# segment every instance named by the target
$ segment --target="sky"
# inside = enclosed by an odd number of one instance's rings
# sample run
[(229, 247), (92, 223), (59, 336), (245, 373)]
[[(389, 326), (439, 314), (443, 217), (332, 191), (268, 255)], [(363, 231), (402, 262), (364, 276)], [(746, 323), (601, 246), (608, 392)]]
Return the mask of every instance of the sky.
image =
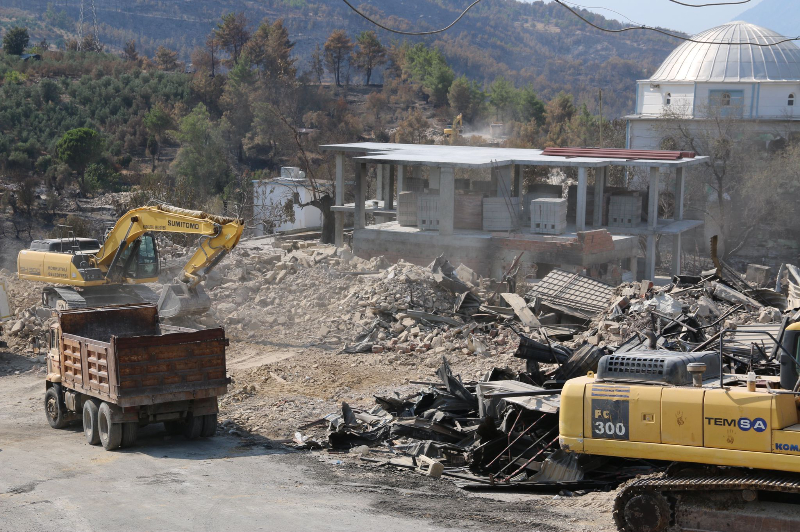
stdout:
[[(752, 0), (745, 4), (726, 6), (715, 6), (699, 8), (684, 7), (666, 0), (569, 0), (569, 3), (578, 4), (606, 17), (624, 22), (629, 22), (621, 14), (638, 23), (650, 26), (658, 26), (693, 34), (736, 19), (737, 15), (758, 4), (763, 0)], [(737, 0), (680, 0), (686, 3), (701, 4), (706, 3), (732, 1)], [(609, 8), (620, 13), (608, 12)]]

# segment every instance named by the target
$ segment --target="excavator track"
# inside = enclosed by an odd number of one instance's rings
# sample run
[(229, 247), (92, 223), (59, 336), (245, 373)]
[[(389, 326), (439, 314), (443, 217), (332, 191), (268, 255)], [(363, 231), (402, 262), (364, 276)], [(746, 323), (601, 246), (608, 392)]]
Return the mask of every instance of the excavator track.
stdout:
[(800, 528), (800, 475), (788, 473), (711, 468), (696, 468), (693, 473), (668, 471), (632, 480), (621, 487), (614, 504), (613, 516), (619, 532), (661, 532), (665, 531), (706, 532), (751, 532), (755, 530), (768, 530), (772, 532), (793, 531)]

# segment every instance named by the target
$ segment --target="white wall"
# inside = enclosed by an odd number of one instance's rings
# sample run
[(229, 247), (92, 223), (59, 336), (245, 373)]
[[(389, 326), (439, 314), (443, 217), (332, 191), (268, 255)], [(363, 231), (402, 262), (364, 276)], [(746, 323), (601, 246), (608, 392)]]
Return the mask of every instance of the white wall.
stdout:
[[(760, 90), (757, 94), (757, 115), (760, 117), (790, 118), (795, 116), (800, 117), (800, 109), (797, 108), (800, 103), (797, 98), (800, 97), (800, 84), (796, 83), (761, 83)], [(795, 94), (795, 106), (788, 106), (788, 98), (790, 94)]]
[[(270, 218), (270, 213), (283, 204), (297, 191), (300, 196), (300, 203), (305, 203), (311, 200), (311, 191), (304, 187), (288, 181), (278, 179), (269, 181), (253, 181), (254, 191), (254, 214), (255, 222), (254, 236), (264, 235), (263, 226), (260, 222), (266, 218)], [(322, 212), (315, 207), (308, 206), (302, 208), (295, 204), (294, 208), (295, 222), (284, 223), (275, 228), (275, 231), (287, 231), (312, 228), (318, 228), (322, 226)]]
[(636, 114), (643, 115), (659, 116), (663, 114), (666, 108), (665, 103), (667, 94), (671, 95), (670, 109), (674, 112), (682, 114), (687, 114), (691, 112), (694, 94), (694, 84), (678, 83), (660, 83), (653, 87), (648, 80), (638, 82), (638, 97)]

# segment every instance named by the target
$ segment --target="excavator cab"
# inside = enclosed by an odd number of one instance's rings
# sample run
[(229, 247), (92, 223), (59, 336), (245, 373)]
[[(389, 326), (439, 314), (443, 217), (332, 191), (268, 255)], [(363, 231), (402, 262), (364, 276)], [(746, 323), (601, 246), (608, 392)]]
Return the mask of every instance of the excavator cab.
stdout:
[(120, 261), (123, 266), (123, 277), (129, 279), (134, 279), (138, 282), (152, 282), (156, 281), (159, 274), (159, 268), (157, 244), (152, 234), (146, 233), (125, 249), (120, 257)]

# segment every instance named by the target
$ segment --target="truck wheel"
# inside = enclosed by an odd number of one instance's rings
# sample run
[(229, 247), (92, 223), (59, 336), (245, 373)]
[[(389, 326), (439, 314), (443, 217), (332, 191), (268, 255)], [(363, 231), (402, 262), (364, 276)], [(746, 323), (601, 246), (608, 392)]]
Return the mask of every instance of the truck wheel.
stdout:
[(122, 438), (122, 424), (112, 422), (112, 413), (108, 404), (103, 402), (100, 407), (98, 413), (98, 425), (101, 443), (105, 450), (111, 450), (116, 449), (120, 446)]
[(131, 447), (131, 446), (135, 445), (137, 439), (138, 433), (138, 422), (127, 422), (122, 424), (122, 437), (121, 444), (123, 448)]
[(183, 433), (183, 423), (179, 421), (166, 421), (163, 422), (166, 432), (171, 436), (177, 436)]
[(201, 433), (201, 437), (212, 437), (216, 434), (217, 420), (217, 414), (211, 414), (203, 416), (203, 427)]
[(60, 393), (60, 386), (53, 386), (46, 391), (44, 403), (47, 419), (51, 427), (57, 429), (62, 429), (67, 425), (66, 416), (66, 406), (64, 403)]
[(83, 409), (83, 430), (88, 443), (91, 445), (96, 445), (100, 443), (100, 436), (98, 426), (98, 401), (95, 399), (87, 399), (84, 404)]
[(191, 413), (188, 413), (183, 428), (183, 433), (186, 438), (190, 440), (198, 438), (202, 432), (203, 426), (204, 416), (195, 416)]

